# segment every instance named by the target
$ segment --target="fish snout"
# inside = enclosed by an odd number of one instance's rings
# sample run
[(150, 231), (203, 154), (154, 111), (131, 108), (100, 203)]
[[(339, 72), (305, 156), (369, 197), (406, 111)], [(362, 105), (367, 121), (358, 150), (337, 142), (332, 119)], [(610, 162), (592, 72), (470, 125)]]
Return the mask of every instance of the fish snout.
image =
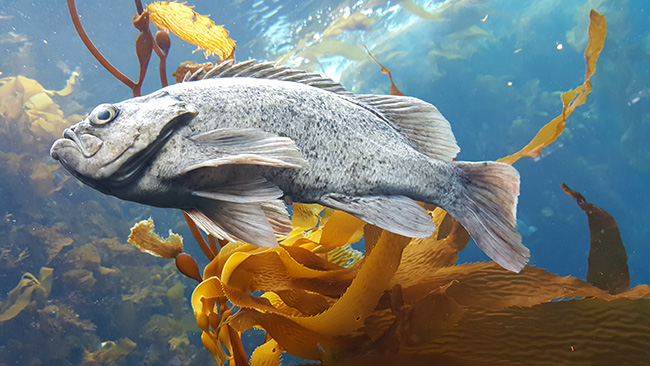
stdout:
[(78, 151), (81, 149), (78, 146), (76, 135), (71, 128), (66, 128), (63, 132), (62, 138), (56, 140), (53, 144), (50, 150), (50, 156), (54, 159), (60, 161), (61, 159), (60, 153), (65, 149), (74, 149)]

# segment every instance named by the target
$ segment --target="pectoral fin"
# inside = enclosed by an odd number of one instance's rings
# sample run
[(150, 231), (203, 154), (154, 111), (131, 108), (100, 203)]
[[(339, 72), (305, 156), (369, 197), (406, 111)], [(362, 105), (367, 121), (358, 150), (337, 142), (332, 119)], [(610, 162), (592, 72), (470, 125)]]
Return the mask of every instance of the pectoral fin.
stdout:
[(347, 212), (369, 223), (377, 226), (383, 229), (403, 236), (423, 238), (431, 236), (435, 229), (431, 216), (416, 201), (404, 196), (376, 196), (356, 197), (335, 193), (329, 193), (320, 198), (320, 202), (324, 205)]
[(262, 202), (271, 200), (275, 200), (282, 197), (283, 193), (278, 186), (268, 181), (262, 177), (243, 179), (229, 182), (213, 188), (194, 191), (193, 195), (219, 201), (234, 202), (239, 203)]
[(292, 139), (258, 129), (252, 128), (239, 129), (231, 128), (224, 128), (209, 131), (189, 137), (189, 139), (208, 151), (208, 156), (214, 156), (198, 163), (192, 164), (184, 169), (182, 173), (205, 167), (216, 167), (231, 164), (247, 164), (299, 169), (309, 166)]

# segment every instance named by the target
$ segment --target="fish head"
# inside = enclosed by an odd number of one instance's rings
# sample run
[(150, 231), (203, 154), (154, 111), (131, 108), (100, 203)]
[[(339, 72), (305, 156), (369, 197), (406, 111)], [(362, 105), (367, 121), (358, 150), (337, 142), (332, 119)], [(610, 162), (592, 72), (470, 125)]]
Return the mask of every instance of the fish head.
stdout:
[(50, 155), (61, 163), (70, 173), (83, 182), (105, 193), (112, 194), (110, 186), (125, 184), (150, 164), (151, 159), (180, 126), (184, 125), (197, 114), (196, 110), (190, 105), (171, 96), (163, 90), (149, 95), (111, 104), (100, 104), (82, 121), (64, 130), (63, 137), (55, 141), (50, 150)]

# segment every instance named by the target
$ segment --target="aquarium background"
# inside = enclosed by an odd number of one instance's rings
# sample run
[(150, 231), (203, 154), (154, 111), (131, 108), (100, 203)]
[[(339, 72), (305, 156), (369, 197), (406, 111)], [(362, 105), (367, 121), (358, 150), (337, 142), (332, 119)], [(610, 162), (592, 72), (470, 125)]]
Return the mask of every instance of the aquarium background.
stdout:
[[(589, 234), (585, 213), (559, 187), (564, 182), (616, 218), (627, 253), (632, 286), (650, 283), (648, 238), (650, 234), (650, 199), (647, 190), (650, 174), (650, 44), (648, 20), (649, 4), (644, 0), (534, 1), (499, 0), (414, 1), (428, 11), (438, 10), (444, 20), (428, 20), (404, 9), (399, 1), (193, 1), (188, 3), (230, 31), (230, 37), (237, 41), (236, 59), (283, 60), (285, 64), (328, 75), (353, 92), (387, 94), (391, 83), (358, 44), (364, 44), (391, 73), (396, 85), (406, 95), (417, 97), (436, 105), (450, 122), (461, 149), (458, 160), (495, 160), (521, 149), (543, 125), (563, 111), (559, 94), (583, 83), (589, 12), (592, 8), (607, 16), (608, 33), (587, 103), (568, 118), (565, 132), (536, 159), (524, 158), (514, 164), (522, 176), (518, 210), (519, 229), (531, 251), (531, 264), (562, 276), (586, 277)], [(13, 126), (3, 106), (0, 129), (0, 304), (8, 305), (9, 295), (27, 271), (37, 276), (41, 267), (53, 267), (52, 288), (47, 298), (38, 298), (12, 319), (0, 323), (0, 365), (76, 365), (80, 364), (161, 365), (211, 364), (215, 362), (201, 344), (188, 301), (195, 283), (177, 273), (171, 262), (144, 254), (126, 244), (129, 228), (137, 221), (153, 216), (159, 233), (171, 229), (186, 238), (185, 249), (197, 259), (203, 259), (179, 211), (156, 209), (111, 198), (78, 183), (52, 161), (47, 150), (56, 137)], [(76, 35), (65, 1), (0, 1), (0, 69), (2, 78), (21, 75), (37, 81), (46, 89), (61, 90), (73, 71), (80, 74), (72, 94), (52, 97), (66, 116), (87, 114), (97, 104), (131, 98), (131, 91), (100, 66)], [(132, 45), (138, 32), (130, 22), (136, 10), (132, 1), (77, 1), (77, 8), (90, 39), (117, 68), (134, 79), (139, 69)], [(206, 62), (202, 52), (193, 53), (196, 47), (172, 36), (168, 75), (183, 61)], [(158, 89), (157, 58), (153, 57), (142, 93)], [(472, 244), (461, 252), (460, 262), (487, 261), (487, 257)], [(124, 337), (138, 345), (124, 355), (99, 353), (103, 349), (118, 350)], [(341, 27), (336, 24), (357, 14), (367, 14), (372, 22)], [(16, 90), (0, 95), (7, 104)], [(96, 353), (93, 361), (83, 352)]]

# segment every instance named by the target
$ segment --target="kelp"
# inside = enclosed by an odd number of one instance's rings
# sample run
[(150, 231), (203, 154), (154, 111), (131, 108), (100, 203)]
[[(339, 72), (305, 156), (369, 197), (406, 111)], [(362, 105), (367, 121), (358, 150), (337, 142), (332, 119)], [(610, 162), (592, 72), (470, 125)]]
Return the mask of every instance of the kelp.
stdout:
[(61, 166), (45, 159), (51, 140), (61, 136), (63, 130), (80, 118), (75, 114), (65, 116), (60, 106), (51, 98), (66, 100), (74, 88), (79, 73), (73, 72), (67, 81), (65, 87), (60, 90), (51, 90), (44, 87), (37, 81), (21, 75), (0, 79), (0, 158), (0, 169), (8, 173), (4, 178), (10, 181), (9, 185), (29, 185), (31, 189), (28, 195), (19, 191), (25, 197), (21, 197), (21, 202), (25, 204), (39, 197), (46, 197), (62, 189), (68, 177), (54, 174)]
[(585, 79), (583, 84), (572, 90), (564, 93), (561, 96), (563, 107), (562, 113), (542, 127), (535, 137), (523, 148), (519, 151), (513, 154), (497, 160), (511, 165), (520, 158), (525, 156), (530, 157), (537, 157), (545, 147), (555, 141), (564, 130), (566, 122), (566, 120), (575, 109), (586, 102), (588, 96), (592, 89), (590, 78), (594, 73), (596, 69), (596, 63), (603, 48), (607, 31), (607, 27), (605, 15), (602, 15), (592, 9), (590, 13), (589, 36), (589, 42), (585, 51), (586, 65)]
[(142, 220), (132, 227), (128, 242), (134, 245), (143, 252), (156, 256), (169, 259), (175, 259), (176, 265), (180, 272), (189, 277), (201, 283), (202, 280), (196, 261), (190, 255), (183, 252), (183, 248), (182, 237), (170, 230), (168, 239), (163, 239), (154, 231), (155, 227), (153, 221), (150, 217), (148, 220)]
[[(194, 12), (191, 7), (175, 2), (153, 2), (145, 9), (142, 5), (140, 0), (135, 1), (137, 12), (132, 21), (134, 27), (141, 31), (136, 40), (136, 53), (139, 64), (139, 74), (137, 82), (132, 80), (121, 72), (106, 59), (91, 41), (81, 24), (74, 0), (67, 0), (68, 7), (75, 29), (89, 51), (106, 70), (131, 89), (134, 96), (140, 96), (142, 86), (152, 52), (155, 52), (159, 59), (159, 70), (161, 86), (167, 86), (166, 61), (171, 42), (167, 32), (171, 31), (182, 39), (205, 50), (206, 56), (210, 54), (216, 54), (223, 60), (233, 57), (235, 45), (234, 41), (228, 37), (228, 32), (223, 27), (217, 26), (207, 17)], [(160, 29), (154, 36), (149, 29), (149, 20)]]
[(590, 365), (643, 364), (650, 354), (646, 346), (650, 338), (645, 329), (649, 328), (650, 303), (649, 299), (603, 301), (589, 298), (585, 299), (544, 303), (531, 307), (515, 307), (494, 311), (468, 310), (454, 328), (428, 345), (405, 350), (409, 353), (425, 355), (435, 360), (442, 356), (455, 361), (450, 364), (480, 364), (486, 360), (493, 360), (489, 364), (524, 365), (567, 365), (586, 364)]
[(159, 1), (150, 3), (147, 7), (146, 10), (152, 23), (160, 29), (170, 31), (186, 42), (196, 45), (205, 53), (206, 57), (210, 55), (217, 55), (222, 61), (233, 57), (233, 53), (235, 49), (235, 41), (228, 37), (229, 32), (221, 26), (217, 26), (209, 17), (194, 12), (193, 7), (188, 6), (183, 3), (168, 1)]
[(8, 293), (8, 298), (0, 303), (0, 323), (13, 319), (24, 310), (27, 306), (31, 304), (34, 296), (39, 296), (43, 299), (47, 298), (52, 286), (52, 278), (53, 268), (42, 267), (40, 271), (40, 280), (30, 273), (24, 273), (17, 286)]
[(0, 79), (0, 115), (4, 124), (0, 126), (0, 133), (11, 134), (20, 138), (25, 145), (37, 142), (41, 139), (49, 140), (60, 136), (64, 128), (68, 127), (79, 116), (73, 115), (66, 117), (58, 104), (53, 101), (51, 96), (68, 96), (73, 90), (79, 73), (73, 72), (67, 81), (65, 87), (60, 90), (48, 90), (35, 80), (26, 77), (22, 75)]
[(419, 17), (427, 20), (436, 21), (442, 21), (447, 20), (441, 16), (441, 11), (428, 11), (422, 7), (411, 0), (402, 0), (398, 1), (401, 7), (405, 10)]
[[(620, 328), (628, 332), (642, 332), (646, 324), (620, 326), (614, 322), (587, 327), (595, 313), (616, 311), (610, 302), (629, 303), (650, 296), (650, 286), (642, 285), (615, 296), (575, 277), (560, 277), (529, 265), (519, 275), (508, 271), (493, 263), (475, 263), (455, 265), (456, 253), (465, 246), (468, 236), (458, 223), (454, 223), (446, 237), (438, 232), (429, 239), (409, 239), (385, 232), (372, 250), (351, 273), (357, 273), (348, 286), (336, 285), (336, 279), (329, 281), (333, 288), (325, 289), (314, 286), (305, 291), (301, 279), (311, 272), (310, 267), (318, 267), (318, 277), (341, 272), (344, 268), (328, 267), (314, 258), (297, 260), (289, 254), (300, 245), (265, 249), (234, 243), (226, 245), (204, 272), (205, 279), (193, 292), (192, 305), (199, 325), (203, 331), (203, 342), (221, 363), (233, 358), (232, 337), (254, 326), (263, 328), (282, 350), (303, 358), (318, 360), (328, 365), (404, 363), (413, 360), (445, 360), (459, 364), (479, 365), (482, 353), (489, 354), (496, 362), (519, 362), (525, 354), (542, 358), (548, 347), (557, 347), (557, 341), (536, 348), (528, 322), (544, 323), (545, 327), (539, 336), (551, 338), (553, 329), (569, 326), (554, 311), (572, 316), (570, 327), (575, 344), (586, 349), (597, 347), (600, 337), (590, 341), (591, 331), (618, 332)], [(508, 329), (498, 332), (499, 342), (515, 345), (524, 333), (530, 334), (530, 343), (520, 345), (528, 352), (520, 352), (511, 348), (493, 349), (486, 333), (476, 332), (472, 325), (480, 319), (494, 329)], [(255, 359), (276, 359), (278, 348), (269, 346), (268, 342), (255, 351)], [(613, 349), (625, 349), (625, 342), (610, 341)], [(648, 355), (638, 349), (629, 359), (635, 359)], [(236, 312), (225, 306), (227, 300), (241, 309)], [(287, 262), (275, 264), (271, 258), (285, 257)], [(573, 298), (570, 306), (556, 300)], [(254, 291), (266, 291), (259, 297), (247, 294)], [(590, 309), (582, 316), (577, 309)], [(503, 313), (513, 313), (512, 318), (504, 318)], [(558, 355), (552, 362), (563, 364)], [(463, 343), (455, 342), (455, 338), (465, 339)], [(630, 305), (628, 309), (638, 309), (638, 305)], [(226, 326), (231, 326), (237, 333), (233, 333)], [(305, 217), (297, 216), (299, 223)]]
[(322, 38), (332, 38), (349, 31), (355, 31), (359, 30), (364, 31), (370, 31), (377, 20), (368, 14), (360, 13), (354, 13), (349, 16), (337, 18), (323, 31)]
[(186, 61), (181, 63), (177, 68), (172, 75), (174, 77), (175, 81), (179, 83), (183, 81), (184, 77), (189, 73), (190, 75), (199, 70), (202, 69), (206, 72), (213, 68), (214, 64), (209, 62), (203, 63), (196, 63), (192, 61)]
[(329, 39), (325, 39), (308, 46), (303, 50), (297, 53), (296, 57), (303, 57), (317, 64), (319, 58), (330, 56), (341, 56), (349, 60), (360, 61), (364, 59), (363, 51), (356, 45), (337, 40)]
[(616, 221), (608, 212), (590, 203), (578, 192), (570, 189), (564, 182), (561, 186), (563, 191), (576, 200), (579, 206), (587, 215), (591, 242), (588, 259), (588, 266), (587, 281), (592, 284), (613, 294), (617, 294), (628, 290), (630, 283), (629, 268), (627, 262), (627, 256)]
[(366, 51), (373, 61), (374, 61), (380, 66), (381, 70), (382, 73), (388, 75), (391, 83), (391, 86), (389, 92), (390, 95), (404, 95), (396, 86), (393, 80), (391, 71), (387, 68), (385, 67), (373, 56), (365, 45), (361, 45)]
[(182, 237), (170, 231), (168, 239), (162, 239), (159, 235), (155, 233), (155, 226), (152, 219), (150, 217), (149, 219), (140, 221), (133, 226), (127, 241), (131, 244), (135, 245), (140, 251), (156, 256), (169, 259), (173, 259), (174, 258), (183, 251), (183, 246)]
[(73, 243), (73, 239), (59, 232), (63, 229), (63, 223), (58, 223), (52, 226), (47, 227), (35, 224), (30, 233), (32, 235), (41, 239), (46, 246), (45, 250), (47, 254), (47, 263), (51, 262), (61, 251), (65, 247), (70, 245)]
[[(138, 81), (135, 82), (122, 73), (105, 58), (92, 42), (85, 31), (81, 23), (79, 15), (76, 8), (75, 0), (67, 0), (68, 9), (75, 29), (86, 47), (102, 66), (110, 73), (132, 90), (133, 96), (140, 96), (142, 86), (152, 51), (155, 50), (160, 60), (160, 70), (161, 84), (166, 87), (166, 75), (165, 68), (166, 50), (164, 51), (164, 47), (169, 48), (169, 41), (164, 39), (167, 34), (162, 34), (158, 37), (154, 38), (149, 29), (149, 21), (148, 14), (144, 13), (140, 1), (136, 0), (136, 6), (139, 14), (133, 17), (133, 25), (141, 32), (136, 39), (136, 52), (139, 64), (139, 74)], [(158, 39), (162, 41), (160, 45), (157, 43)]]
[(97, 326), (89, 320), (81, 318), (71, 307), (58, 301), (57, 304), (51, 304), (46, 306), (42, 309), (38, 310), (40, 321), (40, 326), (48, 335), (55, 335), (64, 330), (65, 328), (74, 327), (80, 330), (94, 332), (97, 328)]

